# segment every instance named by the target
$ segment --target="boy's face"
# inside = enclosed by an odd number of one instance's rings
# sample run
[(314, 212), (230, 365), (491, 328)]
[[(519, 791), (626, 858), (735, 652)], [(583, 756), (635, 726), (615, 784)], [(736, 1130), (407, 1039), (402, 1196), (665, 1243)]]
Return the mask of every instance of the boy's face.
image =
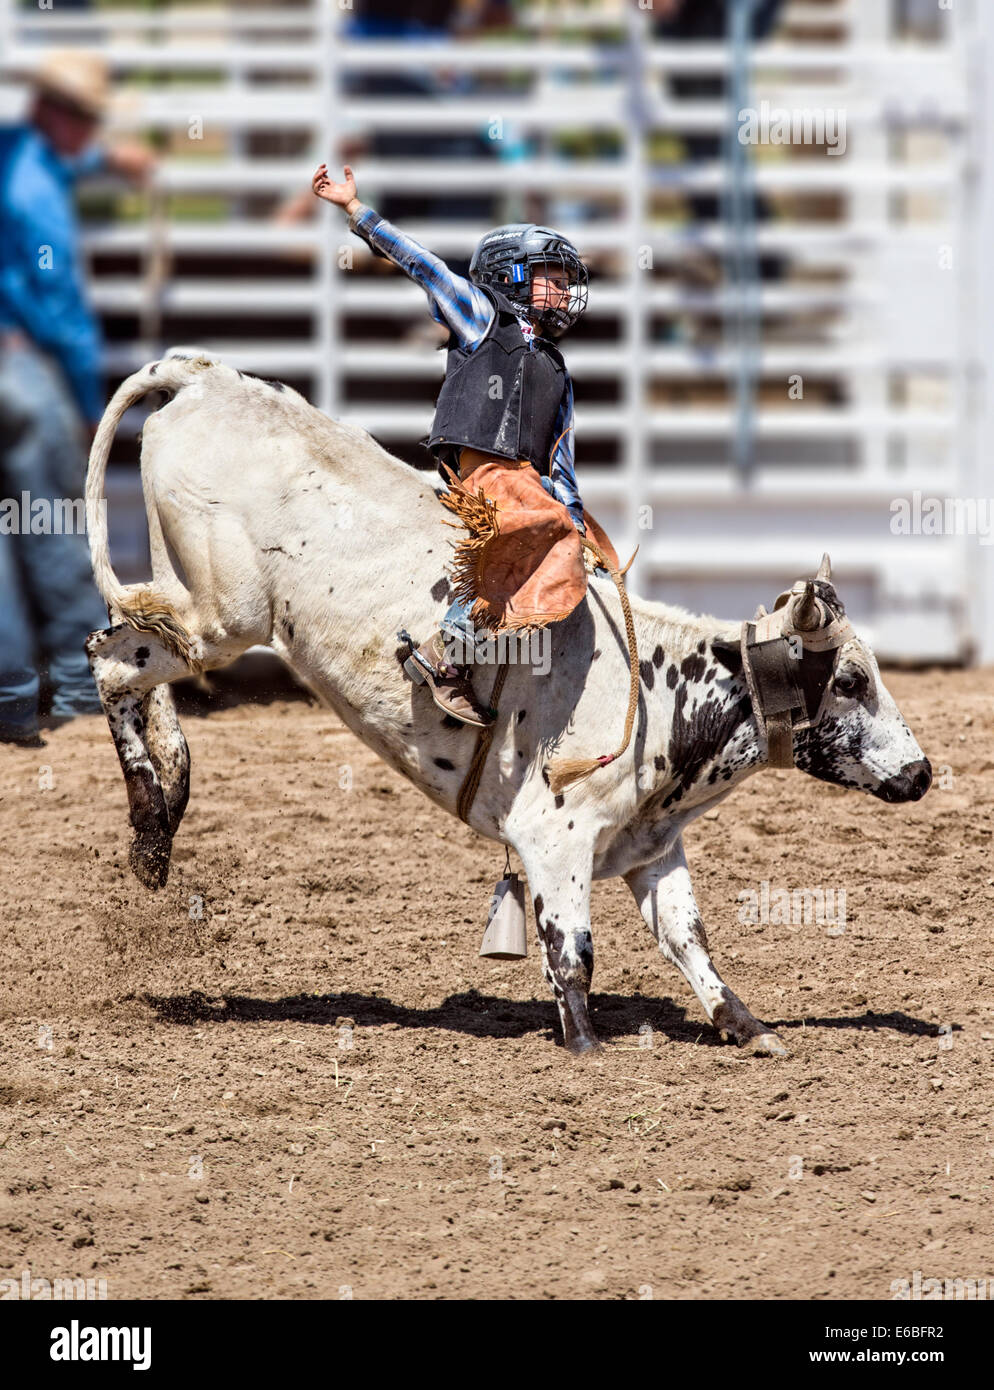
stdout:
[(568, 275), (561, 266), (547, 263), (535, 267), (532, 273), (531, 288), (531, 303), (533, 308), (540, 310), (549, 309), (568, 310), (570, 294)]

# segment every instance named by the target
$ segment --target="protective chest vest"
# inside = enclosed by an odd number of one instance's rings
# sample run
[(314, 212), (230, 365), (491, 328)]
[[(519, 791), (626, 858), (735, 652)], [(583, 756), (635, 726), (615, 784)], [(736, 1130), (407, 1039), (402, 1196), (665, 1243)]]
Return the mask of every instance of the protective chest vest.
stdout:
[(529, 459), (542, 474), (548, 471), (556, 421), (568, 377), (561, 353), (547, 339), (538, 339), (531, 350), (508, 299), (490, 288), (484, 291), (494, 304), (497, 312), (485, 338), (470, 353), (453, 344), (448, 350), (446, 374), (437, 402), (431, 433), (426, 442), (439, 459), (450, 460), (452, 451), (467, 446), (507, 459)]

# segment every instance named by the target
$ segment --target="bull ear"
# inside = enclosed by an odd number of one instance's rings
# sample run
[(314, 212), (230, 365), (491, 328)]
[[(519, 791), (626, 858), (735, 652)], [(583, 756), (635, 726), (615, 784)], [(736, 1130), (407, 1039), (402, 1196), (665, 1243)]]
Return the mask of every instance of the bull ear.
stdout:
[(717, 639), (711, 642), (711, 651), (716, 661), (734, 676), (742, 672), (742, 661), (741, 650), (739, 642), (731, 639)]
[(823, 555), (816, 577), (816, 579), (823, 581), (831, 581), (831, 563), (829, 555), (826, 551)]

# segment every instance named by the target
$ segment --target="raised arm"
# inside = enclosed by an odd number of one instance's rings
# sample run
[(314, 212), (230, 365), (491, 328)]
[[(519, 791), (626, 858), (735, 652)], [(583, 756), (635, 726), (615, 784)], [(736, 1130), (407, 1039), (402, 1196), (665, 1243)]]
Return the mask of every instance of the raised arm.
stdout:
[(432, 317), (449, 328), (463, 350), (472, 350), (482, 340), (490, 326), (494, 312), (493, 306), (484, 292), (468, 280), (454, 273), (445, 262), (359, 201), (352, 169), (345, 165), (343, 183), (330, 181), (326, 164), (321, 164), (312, 180), (312, 189), (316, 196), (343, 208), (348, 213), (350, 228), (376, 252), (394, 263), (426, 291)]

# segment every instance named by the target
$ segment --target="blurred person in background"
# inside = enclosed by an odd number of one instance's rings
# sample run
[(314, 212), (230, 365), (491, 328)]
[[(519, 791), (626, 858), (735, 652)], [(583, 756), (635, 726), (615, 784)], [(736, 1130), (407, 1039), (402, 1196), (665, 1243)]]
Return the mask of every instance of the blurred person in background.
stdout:
[(83, 496), (87, 450), (104, 408), (99, 325), (85, 295), (80, 263), (79, 235), (72, 190), (77, 177), (111, 171), (141, 183), (150, 174), (155, 158), (145, 147), (130, 141), (107, 148), (93, 143), (111, 98), (106, 64), (88, 52), (52, 52), (31, 75), (32, 101), (24, 123), (0, 128), (0, 503), (6, 498), (16, 504), (0, 514), (0, 742), (37, 743), (41, 667), (51, 689), (50, 724), (101, 709), (82, 646), (89, 631), (106, 625), (105, 611), (93, 584), (85, 533), (56, 534), (54, 529), (76, 513), (53, 505), (57, 499), (77, 500)]

